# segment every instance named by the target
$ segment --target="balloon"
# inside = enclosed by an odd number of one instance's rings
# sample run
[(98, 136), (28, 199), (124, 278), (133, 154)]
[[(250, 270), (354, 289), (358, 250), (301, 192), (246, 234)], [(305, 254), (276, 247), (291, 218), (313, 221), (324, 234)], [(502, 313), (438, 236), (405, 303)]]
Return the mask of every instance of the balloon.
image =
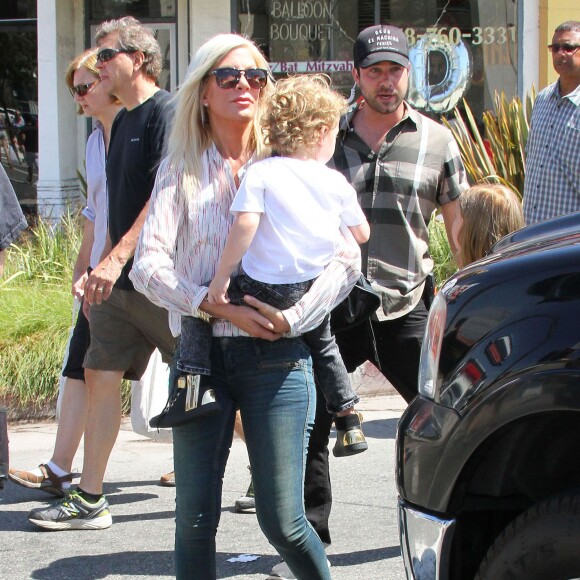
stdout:
[[(423, 111), (441, 114), (450, 111), (466, 93), (469, 87), (472, 75), (472, 57), (465, 43), (461, 40), (456, 44), (444, 41), (437, 35), (425, 33), (409, 51), (409, 58), (411, 65), (407, 101), (416, 108)], [(445, 72), (442, 80), (438, 84), (429, 84), (429, 61), (430, 53), (439, 53), (445, 64)]]

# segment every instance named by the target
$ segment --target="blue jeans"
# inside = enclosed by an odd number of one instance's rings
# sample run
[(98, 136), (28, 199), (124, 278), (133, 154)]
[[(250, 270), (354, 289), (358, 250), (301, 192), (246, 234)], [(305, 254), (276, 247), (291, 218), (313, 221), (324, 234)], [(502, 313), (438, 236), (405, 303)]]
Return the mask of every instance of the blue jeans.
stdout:
[(331, 580), (322, 543), (306, 519), (303, 500), (305, 459), (316, 406), (316, 395), (308, 350), (301, 339), (283, 339), (273, 342), (250, 338), (213, 338), (211, 355), (212, 371), (211, 384), (224, 411), (218, 414), (202, 416), (188, 424), (173, 429), (174, 461), (176, 488), (176, 532), (175, 545), (176, 573), (178, 579), (212, 580), (216, 578), (215, 539), (220, 516), (223, 476), (232, 441), (235, 412), (240, 409), (253, 478), (258, 522), (268, 540), (289, 565), (299, 580)]
[[(327, 316), (317, 328), (303, 335), (304, 340), (310, 350), (317, 382), (326, 399), (327, 409), (330, 413), (335, 414), (353, 406), (360, 400), (353, 388), (333, 335), (330, 330), (330, 316)], [(286, 309), (292, 307), (307, 292), (313, 281), (291, 284), (270, 284), (257, 281), (244, 274), (232, 278), (228, 294), (231, 304), (245, 305), (243, 297), (248, 294), (278, 309)], [(179, 370), (192, 374), (211, 375), (210, 355), (211, 334), (211, 326), (198, 318), (183, 316), (181, 327), (181, 352), (177, 364)]]

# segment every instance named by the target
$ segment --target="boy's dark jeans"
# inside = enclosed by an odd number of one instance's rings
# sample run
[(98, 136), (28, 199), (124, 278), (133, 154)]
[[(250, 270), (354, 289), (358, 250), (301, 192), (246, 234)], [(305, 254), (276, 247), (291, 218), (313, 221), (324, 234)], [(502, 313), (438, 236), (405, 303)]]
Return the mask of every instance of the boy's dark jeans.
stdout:
[[(352, 386), (334, 338), (330, 331), (330, 319), (328, 315), (319, 327), (303, 335), (303, 339), (311, 351), (314, 372), (317, 382), (324, 394), (329, 412), (335, 414), (356, 404), (360, 400)], [(211, 375), (210, 355), (212, 330), (211, 325), (195, 317), (183, 316), (181, 320), (180, 356), (176, 366), (183, 373)], [(256, 281), (244, 273), (232, 279), (228, 292), (230, 303), (244, 305), (243, 296), (250, 295), (274, 307), (282, 310), (292, 307), (308, 290), (312, 284), (312, 280), (294, 284), (269, 284)]]

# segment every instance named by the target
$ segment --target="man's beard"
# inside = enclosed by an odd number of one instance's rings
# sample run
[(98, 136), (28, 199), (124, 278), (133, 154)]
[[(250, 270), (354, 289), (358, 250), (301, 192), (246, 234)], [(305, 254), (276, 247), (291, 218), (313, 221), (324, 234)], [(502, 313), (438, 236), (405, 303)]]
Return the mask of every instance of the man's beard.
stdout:
[(395, 97), (395, 100), (388, 103), (386, 103), (378, 99), (373, 96), (370, 97), (361, 91), (361, 93), (365, 100), (366, 105), (368, 106), (376, 112), (382, 114), (390, 114), (396, 111), (400, 106), (404, 99), (404, 98), (399, 91), (393, 91), (393, 93), (388, 95)]

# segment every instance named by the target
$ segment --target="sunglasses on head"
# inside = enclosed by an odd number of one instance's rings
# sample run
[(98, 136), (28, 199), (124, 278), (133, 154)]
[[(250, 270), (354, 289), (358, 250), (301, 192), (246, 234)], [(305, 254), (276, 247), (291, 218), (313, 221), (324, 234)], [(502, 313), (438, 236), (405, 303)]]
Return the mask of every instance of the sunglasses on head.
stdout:
[(117, 54), (124, 53), (133, 53), (137, 50), (129, 49), (102, 48), (98, 52), (96, 57), (99, 62), (104, 63), (109, 61), (114, 58)]
[(100, 81), (96, 80), (89, 83), (81, 84), (73, 86), (70, 90), (72, 96), (77, 95), (80, 97), (84, 97), (90, 90), (92, 86)]
[(580, 47), (580, 45), (576, 45), (567, 43), (561, 44), (554, 43), (548, 46), (548, 48), (551, 52), (556, 54), (561, 51), (565, 54), (570, 55), (574, 54)]
[(214, 69), (208, 75), (214, 75), (218, 86), (223, 89), (228, 89), (236, 87), (240, 81), (242, 73), (251, 89), (261, 89), (266, 86), (268, 78), (268, 70), (257, 68), (243, 69), (239, 69), (228, 67)]

